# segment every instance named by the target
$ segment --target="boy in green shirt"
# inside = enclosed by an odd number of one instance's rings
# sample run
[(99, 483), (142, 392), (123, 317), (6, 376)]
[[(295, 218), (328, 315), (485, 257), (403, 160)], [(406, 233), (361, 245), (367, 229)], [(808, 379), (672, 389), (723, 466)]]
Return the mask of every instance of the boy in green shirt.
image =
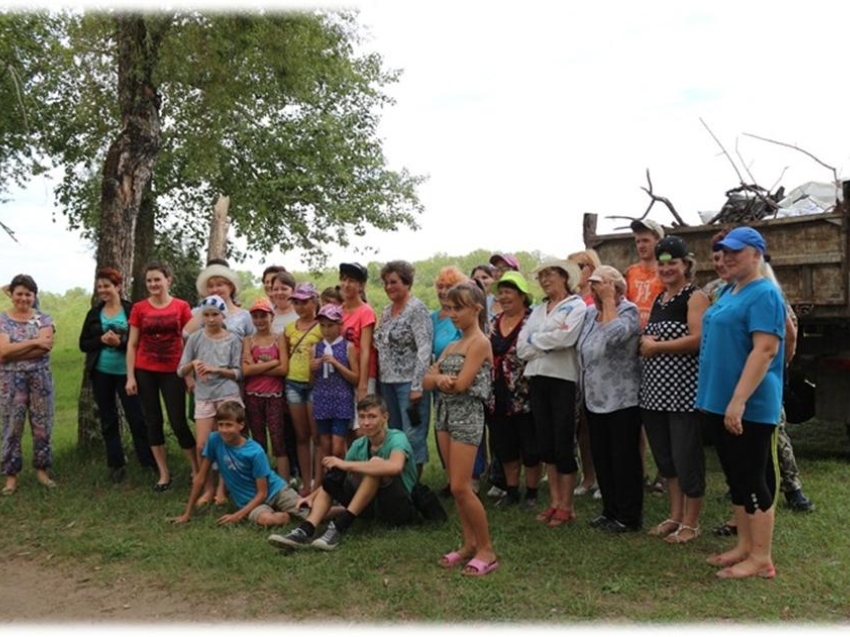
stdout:
[[(308, 518), (296, 528), (285, 535), (270, 535), (267, 541), (279, 548), (297, 548), (310, 547), (332, 551), (340, 542), (342, 537), (357, 517), (371, 517), (395, 526), (409, 524), (416, 520), (417, 512), (411, 500), (411, 493), (417, 482), (417, 473), (412, 450), (406, 435), (400, 430), (388, 429), (388, 411), (383, 399), (375, 395), (367, 395), (357, 405), (361, 437), (354, 441), (344, 460), (333, 456), (323, 458), (324, 466), (329, 469), (320, 488), (298, 502), (298, 506), (310, 507)], [(331, 509), (334, 499), (346, 508), (329, 523), (325, 532), (318, 539), (313, 539), (319, 523)]]

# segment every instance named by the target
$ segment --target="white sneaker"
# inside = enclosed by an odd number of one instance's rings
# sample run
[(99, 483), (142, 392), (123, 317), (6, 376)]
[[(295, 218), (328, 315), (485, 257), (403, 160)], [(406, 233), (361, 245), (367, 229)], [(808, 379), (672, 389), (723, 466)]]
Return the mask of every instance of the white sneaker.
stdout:
[(580, 484), (574, 489), (574, 496), (582, 496), (592, 491), (599, 491), (597, 486), (595, 483), (589, 487), (586, 487)]
[(602, 499), (602, 495), (601, 490), (597, 487), (595, 487), (593, 491), (593, 496), (591, 497), (595, 500), (600, 500)]
[(501, 498), (505, 496), (507, 492), (494, 485), (489, 490), (486, 495), (492, 498)]

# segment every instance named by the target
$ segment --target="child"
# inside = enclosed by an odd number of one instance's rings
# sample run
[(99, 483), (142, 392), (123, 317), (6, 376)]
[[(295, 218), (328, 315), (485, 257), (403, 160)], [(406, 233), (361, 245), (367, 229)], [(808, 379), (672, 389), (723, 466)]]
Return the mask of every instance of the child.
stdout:
[[(267, 539), (272, 545), (282, 548), (299, 548), (310, 547), (326, 550), (336, 549), (343, 535), (358, 517), (375, 518), (391, 525), (409, 524), (417, 519), (417, 513), (411, 500), (411, 493), (417, 482), (417, 472), (410, 443), (403, 431), (388, 428), (388, 411), (383, 399), (375, 395), (368, 395), (358, 403), (357, 409), (363, 435), (354, 442), (343, 460), (334, 456), (326, 456), (322, 464), (329, 470), (323, 484), (311, 494), (297, 503), (310, 505), (310, 512), (305, 521), (285, 535), (272, 535)], [(345, 507), (328, 525), (324, 534), (313, 541), (318, 523), (332, 511), (331, 506), (335, 499)]]
[[(316, 428), (313, 416), (312, 393), (310, 382), (310, 364), (314, 345), (322, 339), (316, 316), (318, 293), (312, 283), (303, 283), (297, 285), (290, 298), (297, 314), (298, 318), (286, 326), (284, 332), (289, 349), (289, 370), (286, 381), (286, 397), (295, 431), (298, 463), (303, 482), (301, 495), (305, 495), (311, 491), (314, 472), (311, 442), (316, 439)], [(316, 475), (322, 470), (320, 464)]]
[(205, 486), (213, 463), (219, 465), (224, 483), (239, 509), (235, 512), (221, 516), (217, 521), (219, 525), (236, 523), (247, 517), (253, 523), (267, 527), (287, 524), (292, 516), (303, 517), (308, 512), (304, 509), (298, 510), (298, 495), (286, 482), (271, 469), (265, 451), (253, 440), (247, 439), (243, 434), (246, 409), (237, 401), (226, 401), (219, 404), (215, 413), (217, 431), (211, 432), (203, 450), (200, 468), (193, 481), (193, 487), (184, 514), (170, 520), (176, 523), (185, 523), (190, 521), (193, 510)]
[(339, 286), (329, 286), (323, 290), (320, 296), (320, 305), (324, 306), (328, 304), (338, 305), (342, 305), (343, 299)]
[[(199, 305), (204, 328), (191, 334), (185, 344), (177, 371), (178, 376), (184, 378), (190, 374), (194, 375), (195, 410), (197, 453), (199, 457), (215, 424), (216, 407), (224, 401), (231, 400), (241, 403), (239, 381), (241, 377), (241, 343), (238, 337), (224, 328), (225, 301), (216, 294), (203, 299)], [(197, 504), (207, 504), (213, 500), (213, 482), (210, 476), (205, 492)], [(215, 498), (216, 504), (224, 505), (227, 501), (222, 484)]]
[(423, 380), (423, 388), (437, 391), (435, 427), (442, 456), (446, 463), (452, 494), (455, 499), (462, 528), (463, 542), (461, 548), (444, 555), (439, 563), (443, 568), (451, 568), (465, 561), (463, 575), (483, 576), (494, 571), (499, 565), (492, 546), (486, 513), (472, 486), (472, 472), (478, 446), (482, 438), (484, 426), (484, 406), (491, 390), (492, 352), (490, 342), (484, 332), (486, 317), (486, 297), (478, 286), (470, 283), (458, 283), (447, 292), (445, 307), (453, 323), (462, 332), (462, 337), (446, 346), (439, 359), (430, 369)]
[(345, 457), (347, 436), (354, 414), (354, 390), (359, 378), (359, 362), (352, 343), (341, 336), (342, 322), (342, 309), (337, 305), (323, 305), (317, 316), (323, 340), (315, 346), (311, 367), (313, 382), (313, 407), (320, 444), (322, 457), (332, 455), (341, 458)]
[(242, 373), (245, 378), (245, 398), (248, 426), (252, 437), (263, 449), (267, 449), (267, 429), (278, 473), (288, 481), (292, 477), (284, 440), (284, 419), (285, 401), (283, 396), (284, 379), (289, 367), (288, 350), (284, 336), (274, 334), (271, 330), (274, 311), (267, 299), (258, 299), (249, 310), (256, 333), (244, 338), (242, 344)]

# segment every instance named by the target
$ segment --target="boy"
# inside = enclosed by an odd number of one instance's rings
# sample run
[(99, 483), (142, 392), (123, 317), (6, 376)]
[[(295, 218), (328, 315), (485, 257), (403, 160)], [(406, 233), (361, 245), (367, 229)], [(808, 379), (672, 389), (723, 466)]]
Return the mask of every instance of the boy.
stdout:
[[(372, 517), (392, 525), (409, 524), (415, 520), (417, 514), (410, 495), (417, 482), (417, 471), (409, 441), (403, 431), (388, 428), (388, 409), (383, 399), (376, 395), (368, 395), (357, 403), (361, 435), (351, 446), (344, 460), (333, 456), (326, 456), (322, 462), (328, 470), (321, 487), (308, 496), (298, 501), (298, 506), (306, 505), (311, 508), (307, 519), (286, 535), (271, 535), (267, 540), (273, 545), (279, 547), (301, 548), (309, 546), (325, 550), (333, 550), (340, 542), (342, 537), (357, 517)], [(345, 507), (328, 525), (323, 535), (314, 540), (317, 525), (330, 510), (335, 499)]]
[(272, 470), (265, 452), (257, 442), (244, 436), (245, 408), (235, 401), (225, 401), (216, 408), (217, 431), (211, 433), (203, 450), (200, 468), (193, 480), (192, 490), (184, 514), (171, 520), (176, 523), (185, 523), (190, 521), (192, 511), (201, 494), (213, 463), (217, 465), (228, 491), (239, 508), (236, 512), (221, 516), (216, 522), (221, 525), (235, 523), (247, 518), (252, 522), (264, 527), (284, 525), (288, 523), (292, 515), (304, 518), (306, 511), (298, 512), (298, 494), (279, 476)]

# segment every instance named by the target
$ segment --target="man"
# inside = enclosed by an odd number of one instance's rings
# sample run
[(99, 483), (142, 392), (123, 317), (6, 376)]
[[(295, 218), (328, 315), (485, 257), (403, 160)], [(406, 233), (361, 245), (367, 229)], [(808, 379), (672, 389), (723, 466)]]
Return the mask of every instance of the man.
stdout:
[(626, 298), (638, 306), (641, 330), (646, 325), (654, 301), (658, 294), (664, 291), (664, 286), (657, 275), (657, 262), (655, 256), (655, 245), (665, 236), (664, 231), (660, 224), (650, 219), (632, 221), (631, 226), (638, 255), (640, 261), (629, 266), (624, 273), (627, 284)]
[[(410, 444), (403, 431), (388, 428), (388, 411), (383, 399), (375, 395), (367, 395), (357, 405), (361, 436), (354, 441), (344, 460), (333, 456), (323, 458), (323, 465), (328, 469), (321, 486), (308, 496), (299, 500), (297, 507), (309, 507), (310, 511), (305, 521), (285, 535), (270, 535), (268, 542), (279, 548), (299, 548), (310, 547), (325, 550), (335, 549), (348, 529), (358, 517), (372, 517), (392, 525), (405, 525), (416, 520), (417, 513), (411, 499), (411, 494), (417, 482), (417, 470)], [(318, 539), (313, 539), (317, 526), (331, 510), (334, 499), (345, 508), (328, 524), (326, 531)]]

